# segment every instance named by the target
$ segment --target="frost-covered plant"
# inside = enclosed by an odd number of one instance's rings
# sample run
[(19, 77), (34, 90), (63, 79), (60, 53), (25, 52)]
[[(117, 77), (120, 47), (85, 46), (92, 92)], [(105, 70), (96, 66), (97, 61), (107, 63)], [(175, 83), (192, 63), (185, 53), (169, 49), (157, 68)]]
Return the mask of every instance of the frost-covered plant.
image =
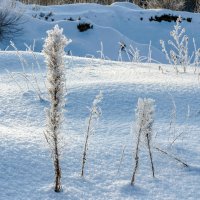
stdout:
[(122, 61), (121, 62), (123, 61), (122, 56), (122, 52), (125, 51), (128, 57), (128, 58), (130, 62), (130, 57), (128, 53), (126, 48), (126, 44), (122, 41), (120, 41), (119, 43), (120, 49), (119, 47), (118, 57), (118, 61)]
[(172, 107), (170, 117), (170, 123), (169, 132), (170, 130), (173, 134), (174, 137), (176, 133), (176, 129), (177, 115), (177, 108), (176, 103), (172, 95), (169, 93), (172, 103)]
[[(25, 88), (29, 90), (30, 90), (31, 87), (34, 90), (38, 97), (41, 101), (43, 100), (42, 93), (40, 87), (38, 83), (38, 76), (36, 76), (35, 71), (35, 63), (37, 66), (39, 71), (40, 70), (41, 72), (40, 64), (36, 55), (33, 50), (29, 50), (33, 56), (33, 58), (35, 62), (30, 64), (26, 58), (23, 55), (17, 48), (14, 43), (15, 42), (10, 41), (10, 46), (15, 50), (16, 54), (18, 57), (22, 68), (22, 72), (9, 72), (9, 70), (6, 70), (13, 81), (15, 82), (22, 92)], [(17, 79), (20, 78), (24, 80), (24, 81), (21, 86), (19, 84)], [(32, 73), (30, 74), (27, 72), (31, 69), (32, 69)], [(42, 79), (43, 81), (43, 76)]]
[(52, 30), (47, 31), (48, 36), (45, 40), (45, 43), (43, 47), (43, 53), (45, 57), (45, 61), (47, 66), (47, 84), (50, 102), (50, 107), (47, 111), (47, 125), (45, 133), (45, 137), (47, 141), (50, 148), (53, 160), (55, 175), (55, 189), (54, 187), (55, 192), (60, 192), (62, 188), (61, 185), (61, 174), (60, 159), (61, 151), (60, 153), (61, 139), (61, 127), (63, 120), (64, 95), (65, 73), (65, 69), (64, 58), (65, 54), (64, 47), (70, 42), (63, 34), (63, 29), (60, 29), (57, 24)]
[(196, 73), (196, 71), (200, 64), (200, 48), (198, 49), (197, 49), (195, 40), (193, 37), (194, 51), (194, 66), (195, 68), (194, 73)]
[(148, 62), (148, 58), (144, 56), (141, 56), (140, 51), (137, 47), (133, 47), (131, 44), (129, 48), (126, 52), (130, 61), (135, 62), (139, 62), (137, 63), (145, 61), (146, 59)]
[(176, 22), (176, 25), (174, 25), (174, 31), (173, 29), (170, 33), (170, 35), (173, 39), (174, 40), (169, 40), (168, 43), (169, 44), (171, 48), (170, 52), (170, 56), (167, 52), (166, 47), (165, 49), (165, 44), (163, 40), (160, 40), (160, 45), (161, 43), (162, 50), (165, 54), (166, 56), (167, 61), (168, 59), (169, 64), (174, 64), (176, 72), (178, 72), (178, 70), (177, 65), (181, 65), (183, 67), (183, 71), (186, 72), (186, 69), (189, 64), (190, 64), (191, 58), (188, 54), (188, 43), (189, 39), (187, 35), (185, 35), (185, 28), (182, 28), (180, 24), (181, 22), (181, 17), (179, 17)]
[(162, 46), (162, 51), (165, 55), (167, 60), (169, 63), (170, 64), (172, 64), (170, 57), (166, 49), (165, 42), (162, 40), (160, 40), (161, 48)]
[(135, 155), (135, 165), (131, 181), (131, 185), (134, 185), (136, 173), (139, 167), (139, 153), (141, 144), (141, 141), (144, 141), (147, 146), (149, 153), (151, 163), (152, 173), (154, 178), (154, 168), (152, 156), (151, 147), (152, 134), (153, 134), (152, 128), (154, 120), (154, 100), (145, 98), (143, 99), (139, 98), (138, 100), (137, 107), (135, 113), (136, 120), (135, 125), (136, 146)]
[(139, 49), (137, 48), (138, 47), (134, 48), (130, 45), (129, 53), (132, 57), (132, 62), (141, 62), (141, 58)]
[(97, 51), (97, 53), (100, 53), (100, 58), (104, 60), (105, 58), (104, 53), (104, 49), (103, 42), (101, 40), (100, 47), (101, 45), (101, 50)]
[(95, 98), (90, 109), (90, 114), (88, 120), (87, 127), (87, 131), (86, 133), (84, 146), (82, 162), (81, 176), (83, 177), (84, 175), (84, 170), (87, 157), (88, 145), (89, 140), (90, 136), (94, 133), (95, 128), (95, 124), (98, 120), (101, 114), (101, 110), (99, 106), (99, 104), (102, 100), (103, 99), (103, 95), (101, 91), (100, 91), (98, 95)]
[(151, 51), (152, 42), (150, 40), (148, 51), (148, 57), (147, 62), (150, 63), (152, 62), (152, 49)]

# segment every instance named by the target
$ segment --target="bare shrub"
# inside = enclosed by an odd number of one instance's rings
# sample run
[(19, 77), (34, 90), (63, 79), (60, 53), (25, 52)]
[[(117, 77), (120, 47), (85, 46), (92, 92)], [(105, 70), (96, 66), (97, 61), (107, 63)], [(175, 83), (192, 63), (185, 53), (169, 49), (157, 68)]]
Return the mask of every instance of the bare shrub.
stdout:
[(196, 3), (195, 8), (195, 12), (198, 12), (199, 14), (200, 10), (200, 0), (197, 0)]
[(185, 10), (191, 12), (200, 12), (198, 11), (200, 4), (200, 0), (185, 0)]
[(185, 0), (147, 0), (146, 2), (147, 8), (161, 8), (175, 10), (182, 10), (184, 8)]
[(14, 4), (6, 4), (2, 2), (0, 4), (0, 41), (6, 40), (10, 40), (17, 36), (19, 36), (22, 32), (23, 28), (20, 26), (23, 22), (22, 21), (23, 12), (14, 8)]

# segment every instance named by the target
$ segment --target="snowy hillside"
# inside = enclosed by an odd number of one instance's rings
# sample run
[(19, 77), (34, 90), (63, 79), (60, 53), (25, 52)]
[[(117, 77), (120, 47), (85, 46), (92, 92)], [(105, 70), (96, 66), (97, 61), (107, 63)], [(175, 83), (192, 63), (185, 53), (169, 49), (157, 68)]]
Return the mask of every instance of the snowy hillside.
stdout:
[[(136, 199), (147, 200), (177, 200), (184, 199), (197, 200), (200, 195), (199, 187), (200, 183), (200, 143), (199, 130), (200, 93), (198, 75), (193, 73), (194, 68), (188, 69), (188, 73), (176, 75), (172, 66), (163, 66), (163, 74), (158, 65), (137, 64), (71, 57), (66, 57), (66, 81), (66, 85), (68, 90), (63, 136), (65, 143), (62, 158), (62, 176), (63, 192), (57, 195), (53, 190), (53, 172), (49, 150), (43, 135), (45, 124), (45, 109), (49, 106), (46, 89), (43, 82), (46, 75), (46, 71), (44, 66), (43, 57), (40, 53), (35, 54), (41, 66), (39, 71), (31, 53), (21, 52), (22, 57), (28, 62), (24, 72), (15, 52), (0, 52), (0, 136), (0, 175), (1, 179), (0, 200), (34, 200), (38, 199), (47, 200), (54, 199), (59, 200), (63, 199), (78, 200), (110, 199), (117, 200)], [(147, 151), (141, 149), (141, 160), (140, 169), (136, 178), (136, 183), (134, 187), (130, 186), (130, 182), (133, 170), (134, 122), (134, 111), (139, 97), (155, 98), (156, 109), (153, 142), (154, 146), (159, 147), (189, 164), (188, 169), (175, 160), (153, 149), (153, 157), (155, 164), (155, 179), (152, 178)], [(89, 114), (88, 108), (99, 91), (103, 91), (104, 98), (101, 104), (102, 114), (94, 135), (92, 135), (90, 143), (85, 178), (80, 178), (81, 168), (81, 160), (86, 128), (86, 119)], [(37, 95), (37, 86), (33, 73), (37, 78), (37, 82), (44, 100), (40, 101)], [(120, 160), (124, 148), (124, 155), (120, 165)], [(176, 117), (174, 117), (174, 105), (176, 109)], [(23, 78), (24, 73), (29, 80)], [(34, 73), (31, 66), (34, 63)]]
[[(33, 47), (34, 45), (34, 50), (40, 52), (42, 48), (43, 40), (46, 34), (46, 31), (52, 28), (56, 24), (63, 28), (65, 33), (68, 38), (72, 39), (72, 42), (65, 51), (71, 52), (74, 56), (102, 57), (101, 51), (106, 59), (119, 60), (120, 43), (126, 44), (127, 52), (130, 48), (130, 44), (134, 49), (139, 48), (141, 56), (148, 57), (149, 46), (150, 40), (152, 43), (152, 58), (161, 62), (166, 62), (165, 58), (162, 53), (159, 41), (162, 39), (166, 41), (170, 38), (170, 31), (172, 30), (175, 23), (163, 21), (162, 22), (152, 21), (156, 16), (161, 16), (165, 14), (170, 14), (174, 16), (180, 16), (185, 19), (181, 25), (186, 28), (186, 33), (190, 39), (190, 54), (193, 50), (192, 38), (196, 38), (198, 48), (200, 46), (199, 27), (200, 23), (199, 14), (196, 14), (184, 12), (178, 12), (167, 10), (148, 10), (142, 9), (135, 5), (130, 3), (115, 3), (109, 6), (105, 6), (96, 4), (77, 4), (57, 6), (42, 6), (18, 4), (17, 8), (24, 13), (22, 26), (24, 29), (22, 35), (14, 41), (18, 49), (23, 50), (27, 48), (24, 44)], [(88, 23), (93, 27), (84, 32), (80, 32), (77, 28), (77, 25), (81, 23)], [(130, 55), (122, 51), (122, 60), (127, 61), (132, 60)], [(8, 42), (0, 45), (3, 50), (8, 46)]]

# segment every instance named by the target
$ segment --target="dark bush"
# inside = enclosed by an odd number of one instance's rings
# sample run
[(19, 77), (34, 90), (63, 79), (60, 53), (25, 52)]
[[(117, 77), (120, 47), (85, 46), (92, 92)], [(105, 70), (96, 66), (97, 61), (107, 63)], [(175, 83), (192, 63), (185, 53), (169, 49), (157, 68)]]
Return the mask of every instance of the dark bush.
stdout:
[[(75, 19), (71, 17), (67, 19), (68, 21), (77, 21), (77, 20), (80, 21), (81, 20), (81, 17), (79, 17), (77, 19)], [(66, 20), (66, 19), (65, 20)]]
[(186, 18), (187, 22), (192, 22), (192, 18), (187, 18), (187, 20)]
[(148, 20), (153, 21), (161, 22), (164, 21), (171, 22), (174, 21), (175, 23), (178, 18), (178, 16), (176, 16), (169, 14), (162, 14), (164, 15), (152, 17)]
[(77, 25), (77, 29), (81, 32), (87, 31), (89, 29), (93, 29), (93, 25), (92, 25), (89, 23), (80, 23)]
[(45, 13), (42, 12), (38, 15), (41, 17), (45, 17)]
[(71, 17), (66, 20), (70, 21), (74, 21), (76, 20)]
[(53, 16), (53, 13), (51, 12), (44, 14), (46, 13), (41, 12), (39, 15), (40, 18), (38, 19), (43, 18), (47, 21), (49, 18)]
[(53, 16), (53, 12), (52, 11), (48, 13), (47, 12), (46, 16), (49, 17)]
[[(149, 19), (149, 21), (153, 21), (160, 22), (164, 21), (169, 22), (176, 22), (179, 16), (168, 14), (164, 14), (160, 16), (157, 16), (157, 15), (153, 17), (151, 16)], [(186, 20), (187, 22), (191, 22), (192, 20), (192, 18), (182, 18), (182, 20)]]

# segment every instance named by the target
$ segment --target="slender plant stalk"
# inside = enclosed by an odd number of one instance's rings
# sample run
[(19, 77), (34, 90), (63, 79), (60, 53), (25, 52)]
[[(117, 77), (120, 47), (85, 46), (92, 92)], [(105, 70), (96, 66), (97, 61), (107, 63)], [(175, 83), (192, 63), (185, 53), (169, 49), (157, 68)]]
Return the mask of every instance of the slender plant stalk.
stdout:
[(148, 149), (151, 163), (152, 173), (153, 177), (155, 177), (155, 173), (153, 161), (152, 156), (151, 148), (149, 134), (146, 134), (147, 140)]
[(126, 145), (124, 145), (121, 155), (120, 162), (119, 163), (119, 167), (117, 173), (119, 173), (122, 163), (122, 162), (124, 158), (125, 151), (126, 147)]
[(135, 181), (135, 178), (137, 170), (139, 166), (139, 148), (141, 133), (142, 131), (140, 127), (139, 134), (137, 140), (136, 152), (135, 157), (135, 165), (134, 170), (131, 181), (131, 185), (134, 185)]
[(58, 143), (56, 136), (55, 138), (55, 145), (54, 143), (55, 147), (55, 157), (54, 161), (55, 173), (55, 192), (60, 192), (62, 190), (61, 181), (61, 174), (60, 161), (59, 157), (61, 156), (59, 156)]
[(84, 146), (82, 161), (81, 175), (82, 177), (84, 176), (84, 172), (86, 161), (88, 147), (89, 137), (92, 135), (93, 131), (93, 123), (97, 120), (98, 120), (99, 117), (101, 113), (100, 107), (98, 107), (98, 105), (101, 101), (103, 97), (102, 94), (101, 90), (100, 92), (96, 97), (93, 102), (92, 107), (90, 110), (90, 113), (88, 123), (86, 135)]
[(14, 76), (13, 75), (11, 71), (10, 73), (10, 71), (6, 69), (7, 72), (10, 77), (16, 84), (19, 88), (22, 93), (23, 93), (23, 89), (22, 88), (18, 83)]
[(89, 119), (87, 130), (85, 143), (84, 148), (82, 162), (81, 176), (83, 177), (84, 175), (84, 171), (86, 160), (88, 146), (88, 142), (90, 133), (90, 130), (92, 118), (92, 114), (91, 112)]

